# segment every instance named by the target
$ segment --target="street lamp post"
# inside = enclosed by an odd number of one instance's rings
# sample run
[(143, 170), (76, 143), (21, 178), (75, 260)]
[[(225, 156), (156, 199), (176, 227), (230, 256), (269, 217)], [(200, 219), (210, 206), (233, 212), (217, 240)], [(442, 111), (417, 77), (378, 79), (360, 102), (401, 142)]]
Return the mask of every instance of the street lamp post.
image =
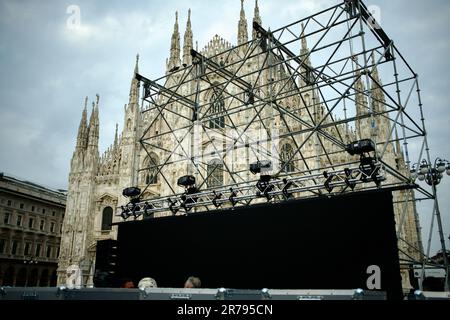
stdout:
[[(414, 165), (411, 171), (411, 176), (415, 181), (418, 177), (419, 181), (425, 181), (428, 185), (432, 187), (435, 205), (436, 217), (438, 225), (438, 229), (442, 248), (443, 252), (445, 272), (446, 273), (445, 284), (445, 291), (449, 291), (449, 263), (447, 258), (444, 234), (443, 231), (442, 223), (437, 195), (437, 191), (436, 187), (440, 184), (445, 172), (450, 176), (450, 161), (444, 160), (437, 158), (434, 163), (434, 166), (426, 160), (422, 160), (422, 162), (418, 165)], [(423, 279), (423, 271), (422, 273), (422, 281)]]

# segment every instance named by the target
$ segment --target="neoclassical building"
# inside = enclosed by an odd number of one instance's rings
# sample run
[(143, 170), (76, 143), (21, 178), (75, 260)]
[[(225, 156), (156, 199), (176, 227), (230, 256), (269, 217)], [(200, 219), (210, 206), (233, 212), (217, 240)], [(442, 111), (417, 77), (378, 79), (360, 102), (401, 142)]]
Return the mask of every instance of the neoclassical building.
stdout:
[[(176, 186), (178, 178), (187, 174), (194, 174), (192, 167), (181, 161), (162, 166), (170, 151), (177, 148), (175, 141), (166, 134), (174, 127), (182, 128), (188, 124), (190, 110), (175, 103), (168, 105), (164, 120), (157, 116), (157, 112), (149, 106), (143, 106), (149, 112), (142, 112), (139, 81), (134, 77), (139, 71), (139, 56), (137, 56), (135, 69), (132, 77), (129, 100), (125, 107), (123, 130), (120, 135), (116, 127), (115, 142), (103, 153), (99, 154), (99, 95), (92, 105), (92, 111), (88, 122), (88, 99), (86, 98), (76, 141), (76, 146), (71, 163), (66, 213), (62, 233), (61, 250), (58, 273), (58, 283), (65, 283), (66, 271), (69, 266), (78, 265), (83, 271), (85, 285), (91, 285), (94, 267), (97, 241), (117, 238), (117, 231), (110, 223), (122, 221), (117, 208), (127, 203), (128, 199), (122, 196), (123, 189), (132, 186), (138, 186), (144, 191), (143, 198), (148, 199), (173, 194), (174, 189), (181, 192)], [(304, 119), (304, 123), (316, 123), (323, 119), (326, 111), (315, 88), (311, 85), (300, 98), (294, 95), (281, 98), (279, 102), (291, 116), (287, 122), (279, 116), (271, 116), (270, 109), (265, 109), (259, 121), (251, 122), (256, 112), (251, 110), (227, 117), (225, 110), (234, 108), (237, 102), (229, 97), (239, 89), (233, 83), (222, 89), (218, 84), (221, 80), (213, 75), (206, 81), (182, 83), (179, 94), (187, 96), (200, 92), (199, 105), (206, 106), (203, 127), (208, 135), (208, 142), (200, 145), (198, 152), (202, 155), (203, 166), (195, 173), (197, 180), (209, 188), (252, 179), (247, 167), (257, 159), (258, 155), (253, 154), (246, 148), (242, 148), (223, 159), (217, 157), (217, 149), (221, 149), (219, 137), (228, 131), (231, 121), (234, 126), (249, 124), (249, 128), (258, 131), (263, 127), (284, 137), (288, 132), (300, 130), (300, 121), (292, 121), (295, 117)], [(289, 139), (279, 138), (276, 147), (280, 152), (280, 165), (287, 175), (291, 172), (325, 167), (327, 162), (340, 163), (349, 162), (350, 155), (337, 149), (330, 141), (325, 140), (320, 143), (304, 134)], [(170, 55), (166, 63), (167, 87), (172, 87), (182, 82), (179, 72), (172, 72), (192, 65), (193, 34), (191, 24), (191, 14), (189, 10), (183, 45), (181, 45), (177, 13), (171, 41)], [(199, 52), (204, 56), (213, 57), (219, 65), (234, 68), (233, 62), (242, 56), (241, 50), (255, 33), (249, 35), (247, 21), (242, 1), (238, 26), (237, 47), (217, 35)], [(349, 128), (344, 125), (324, 126), (324, 131), (333, 136), (341, 135), (347, 144), (363, 138), (376, 138), (381, 141), (389, 140), (386, 135), (391, 132), (390, 121), (382, 117), (377, 118), (374, 126), (367, 117), (357, 121), (354, 128)], [(399, 191), (394, 194), (396, 218), (404, 217), (404, 237), (409, 245), (399, 241), (400, 248), (411, 257), (420, 258), (417, 249), (422, 247), (416, 209), (411, 201), (404, 211), (402, 200), (406, 191)], [(247, 82), (263, 81), (257, 96), (270, 96), (264, 81), (276, 81), (278, 86), (296, 86), (292, 79), (277, 81), (285, 78), (286, 71), (281, 65), (274, 69), (268, 68), (261, 78), (251, 72), (265, 65), (259, 56), (247, 61), (242, 71)], [(400, 145), (396, 143), (389, 143), (383, 160), (405, 174), (409, 175)], [(372, 73), (376, 80), (372, 84), (372, 109), (383, 114), (385, 97), (377, 84), (382, 82), (375, 67)], [(357, 116), (367, 113), (369, 103), (364, 93), (365, 85), (361, 79), (355, 83), (355, 107)], [(300, 56), (308, 56), (309, 51), (307, 42), (304, 38), (301, 42)], [(303, 159), (290, 159), (298, 145), (302, 145)], [(253, 21), (262, 25), (258, 4), (256, 0)], [(152, 140), (151, 144), (159, 147), (144, 147), (140, 142), (143, 135)], [(164, 103), (168, 97), (161, 95), (157, 101), (158, 105)], [(406, 270), (403, 274), (404, 286), (408, 287)], [(234, 175), (224, 170), (224, 166), (233, 168)], [(301, 77), (299, 85), (304, 88), (308, 86)], [(324, 155), (323, 149), (330, 151), (329, 157)], [(312, 112), (308, 115), (304, 112), (307, 108)], [(225, 51), (233, 53), (220, 56)], [(308, 57), (306, 63), (313, 66)], [(164, 175), (157, 174), (160, 169)], [(269, 150), (275, 146), (266, 146)]]
[(61, 231), (65, 212), (66, 194), (62, 191), (54, 190), (0, 172), (0, 286), (33, 287), (41, 287), (56, 286), (56, 273), (60, 249)]

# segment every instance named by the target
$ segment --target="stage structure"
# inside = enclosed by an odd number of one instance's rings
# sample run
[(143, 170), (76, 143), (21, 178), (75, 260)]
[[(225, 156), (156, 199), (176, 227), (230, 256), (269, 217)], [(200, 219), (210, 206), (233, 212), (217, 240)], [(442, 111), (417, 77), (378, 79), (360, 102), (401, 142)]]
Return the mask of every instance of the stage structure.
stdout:
[[(410, 173), (412, 165), (424, 158), (430, 159), (418, 76), (390, 38), (378, 24), (362, 1), (349, 0), (275, 30), (266, 30), (256, 18), (253, 23), (253, 39), (239, 35), (240, 42), (234, 47), (218, 38), (213, 40), (223, 50), (197, 50), (184, 48), (183, 64), (177, 64), (173, 56), (168, 60), (169, 72), (154, 81), (136, 73), (143, 94), (142, 115), (147, 121), (141, 133), (140, 143), (152, 160), (157, 153), (160, 160), (139, 168), (140, 173), (160, 177), (161, 191), (159, 197), (147, 198), (142, 196), (153, 182), (148, 180), (147, 187), (134, 196), (130, 204), (120, 208), (122, 218), (157, 217), (246, 206), (264, 202), (276, 202), (296, 198), (335, 196), (355, 191), (389, 188), (393, 190), (401, 261), (406, 265), (425, 262), (415, 201), (428, 199), (436, 200), (436, 194), (416, 184)], [(186, 188), (184, 193), (175, 184), (183, 171), (187, 177), (178, 184)], [(410, 157), (409, 146), (418, 151), (414, 158)], [(416, 230), (416, 238), (404, 231), (411, 228)], [(139, 184), (137, 174), (134, 185)]]

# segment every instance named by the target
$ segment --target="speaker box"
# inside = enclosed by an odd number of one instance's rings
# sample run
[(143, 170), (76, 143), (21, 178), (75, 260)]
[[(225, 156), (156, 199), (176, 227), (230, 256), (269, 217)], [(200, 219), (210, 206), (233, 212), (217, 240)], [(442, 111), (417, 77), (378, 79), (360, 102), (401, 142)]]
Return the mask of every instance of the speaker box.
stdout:
[(94, 282), (94, 286), (97, 288), (109, 288), (121, 286), (120, 285), (116, 275), (116, 268), (118, 249), (118, 242), (114, 240), (104, 240), (97, 242), (96, 261), (95, 265)]

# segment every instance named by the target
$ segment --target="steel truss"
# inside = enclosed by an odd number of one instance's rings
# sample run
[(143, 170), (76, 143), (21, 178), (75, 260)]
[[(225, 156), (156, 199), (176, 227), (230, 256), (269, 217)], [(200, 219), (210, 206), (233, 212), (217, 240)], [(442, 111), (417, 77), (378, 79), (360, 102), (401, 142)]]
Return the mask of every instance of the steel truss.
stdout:
[[(140, 142), (150, 157), (153, 152), (161, 157), (159, 163), (152, 162), (140, 171), (154, 171), (170, 192), (156, 199), (143, 199), (138, 203), (121, 209), (132, 212), (135, 216), (159, 213), (177, 214), (251, 204), (263, 201), (282, 201), (292, 197), (299, 198), (378, 188), (416, 189), (404, 193), (399, 202), (404, 204), (398, 225), (398, 238), (402, 239), (408, 204), (420, 199), (435, 199), (435, 194), (415, 184), (409, 174), (410, 166), (429, 154), (418, 76), (380, 26), (375, 21), (362, 1), (348, 0), (273, 31), (267, 30), (256, 23), (252, 26), (258, 37), (246, 43), (212, 55), (192, 50), (192, 65), (175, 68), (162, 77), (152, 81), (141, 75), (136, 76), (143, 88), (143, 115), (151, 114), (151, 119), (145, 127)], [(248, 150), (249, 158), (260, 160), (270, 159), (281, 164), (273, 170), (269, 189), (257, 188), (258, 179), (249, 178), (248, 168), (230, 166), (231, 153)], [(382, 178), (374, 185), (374, 177), (361, 170), (358, 157), (345, 157), (347, 144), (366, 137), (359, 131), (379, 132), (371, 136), (378, 148), (373, 156), (377, 175), (382, 173)], [(199, 193), (193, 195), (178, 192), (170, 182), (172, 172), (166, 169), (174, 165), (183, 165), (187, 173), (197, 178)], [(214, 188), (206, 184), (215, 172), (208, 172), (205, 155), (217, 157), (223, 161), (220, 169), (227, 178), (223, 186)], [(213, 149), (209, 154), (196, 154), (193, 147), (194, 135), (199, 133)], [(281, 158), (280, 141), (289, 142), (294, 148), (288, 158)], [(256, 123), (266, 136), (262, 139), (253, 139), (249, 133)], [(216, 103), (222, 103), (225, 109), (219, 114), (210, 112)], [(388, 156), (394, 152), (402, 155), (398, 163)], [(418, 154), (417, 161), (410, 159), (410, 146)], [(168, 148), (160, 141), (174, 140), (174, 148)], [(212, 91), (217, 100), (206, 100), (202, 98)], [(158, 122), (165, 129), (151, 133)], [(368, 102), (362, 108), (364, 112), (357, 111), (362, 99)], [(224, 138), (227, 143), (216, 143), (217, 134)], [(279, 134), (274, 134), (274, 121), (278, 121)], [(222, 118), (218, 126), (210, 126), (218, 117)], [(416, 248), (421, 260), (424, 256), (422, 248)], [(312, 144), (314, 153), (305, 151)], [(258, 68), (246, 68), (250, 64), (257, 64)], [(409, 263), (418, 261), (410, 256)]]

